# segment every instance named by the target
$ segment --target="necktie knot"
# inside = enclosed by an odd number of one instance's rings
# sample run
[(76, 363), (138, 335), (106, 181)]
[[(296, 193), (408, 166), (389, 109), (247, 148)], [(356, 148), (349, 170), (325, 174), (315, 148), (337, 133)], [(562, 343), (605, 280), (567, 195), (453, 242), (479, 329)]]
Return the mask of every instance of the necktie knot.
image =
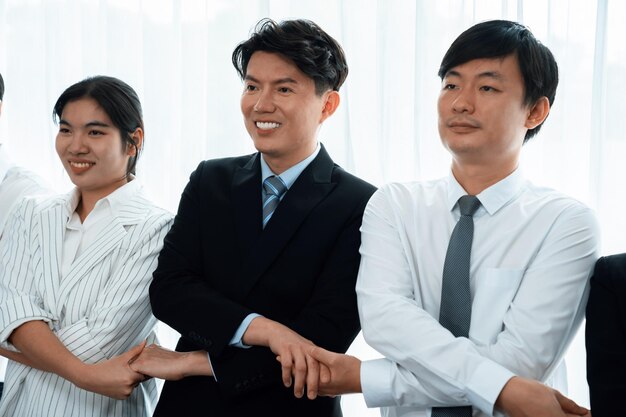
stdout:
[(458, 201), (460, 211), (462, 216), (468, 216), (472, 217), (480, 206), (481, 205), (480, 201), (476, 196), (470, 195), (463, 195)]
[(263, 186), (267, 195), (271, 195), (276, 196), (279, 200), (283, 194), (287, 191), (287, 187), (281, 178), (277, 176), (270, 176), (264, 180)]
[(265, 193), (263, 204), (263, 216), (262, 220), (264, 228), (272, 216), (278, 205), (282, 196), (284, 195), (287, 190), (287, 186), (279, 176), (270, 176), (263, 181), (263, 186)]

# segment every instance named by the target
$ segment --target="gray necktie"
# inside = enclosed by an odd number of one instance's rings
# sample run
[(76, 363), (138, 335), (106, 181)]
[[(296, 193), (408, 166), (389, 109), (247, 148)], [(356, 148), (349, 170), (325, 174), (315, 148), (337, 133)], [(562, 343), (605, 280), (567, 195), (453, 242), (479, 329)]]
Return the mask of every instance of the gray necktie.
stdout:
[[(443, 272), (441, 302), (439, 320), (440, 324), (452, 332), (455, 337), (467, 337), (469, 332), (471, 317), (471, 300), (469, 275), (470, 265), (470, 258), (474, 226), (472, 217), (481, 204), (478, 198), (467, 194), (458, 200), (461, 216), (451, 235), (445, 260)], [(432, 417), (472, 417), (472, 409), (470, 405), (461, 407), (440, 407), (432, 409)]]
[(281, 178), (277, 176), (270, 176), (264, 180), (263, 185), (265, 192), (265, 196), (263, 204), (263, 228), (264, 228), (278, 205), (283, 194), (287, 191), (287, 187)]

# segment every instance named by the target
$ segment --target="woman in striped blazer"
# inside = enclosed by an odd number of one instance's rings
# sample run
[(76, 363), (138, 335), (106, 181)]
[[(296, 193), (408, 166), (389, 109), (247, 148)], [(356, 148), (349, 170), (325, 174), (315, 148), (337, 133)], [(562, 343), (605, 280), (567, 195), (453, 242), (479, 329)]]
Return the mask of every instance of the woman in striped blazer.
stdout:
[(150, 310), (148, 288), (162, 243), (171, 223), (171, 215), (147, 200), (138, 181), (134, 179), (135, 167), (143, 141), (143, 122), (140, 102), (134, 90), (122, 81), (109, 77), (98, 76), (84, 80), (68, 88), (60, 97), (54, 107), (54, 114), (60, 128), (55, 141), (58, 154), (75, 188), (70, 194), (44, 200), (28, 199), (15, 211), (6, 234), (0, 243), (0, 354), (9, 358), (4, 394), (0, 402), (0, 416), (150, 416), (158, 393), (154, 382), (131, 370), (128, 363), (143, 350), (146, 339), (151, 339), (155, 320)]

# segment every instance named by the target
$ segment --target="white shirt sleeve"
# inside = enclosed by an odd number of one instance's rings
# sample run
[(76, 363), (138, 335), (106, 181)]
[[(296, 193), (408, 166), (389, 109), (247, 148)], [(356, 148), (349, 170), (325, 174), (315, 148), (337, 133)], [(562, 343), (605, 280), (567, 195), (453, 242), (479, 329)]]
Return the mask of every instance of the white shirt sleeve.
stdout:
[(363, 364), (361, 377), (364, 395), (368, 406), (408, 406), (428, 408), (444, 405), (450, 406), (473, 405), (491, 416), (499, 393), (509, 379), (515, 375), (541, 380), (545, 379), (561, 357), (582, 319), (589, 275), (597, 254), (597, 226), (592, 213), (581, 205), (571, 205), (558, 216), (550, 229), (543, 231), (545, 237), (539, 236), (539, 249), (523, 274), (518, 290), (504, 315), (503, 327), (494, 343), (482, 346), (467, 338), (456, 338), (423, 308), (419, 287), (425, 285), (413, 274), (414, 250), (425, 250), (429, 243), (428, 236), (420, 236), (419, 248), (410, 245), (403, 235), (416, 231), (403, 229), (402, 222), (406, 212), (399, 213), (386, 189), (381, 189), (373, 196), (365, 211), (362, 228), (361, 264), (357, 284), (359, 310), (365, 340), (388, 359), (387, 363)]

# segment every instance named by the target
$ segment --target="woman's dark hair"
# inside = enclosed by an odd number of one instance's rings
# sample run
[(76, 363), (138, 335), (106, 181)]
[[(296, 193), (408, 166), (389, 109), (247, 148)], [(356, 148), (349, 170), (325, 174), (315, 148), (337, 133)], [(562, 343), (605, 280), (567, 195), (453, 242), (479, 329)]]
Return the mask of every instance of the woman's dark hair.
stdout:
[(245, 77), (249, 60), (254, 52), (263, 51), (281, 54), (289, 59), (305, 74), (314, 80), (317, 94), (320, 95), (330, 89), (338, 91), (348, 75), (348, 67), (343, 50), (336, 40), (329, 35), (313, 22), (308, 20), (288, 20), (277, 23), (270, 19), (262, 19), (257, 24), (253, 33), (249, 39), (239, 44), (232, 53), (232, 62), (241, 78)]
[(135, 174), (137, 161), (139, 157), (140, 151), (132, 136), (138, 127), (144, 129), (141, 103), (135, 91), (128, 84), (114, 77), (102, 76), (93, 76), (76, 83), (65, 90), (58, 99), (53, 110), (53, 118), (57, 123), (61, 118), (64, 107), (69, 103), (84, 98), (90, 98), (96, 101), (109, 117), (115, 127), (119, 129), (122, 140), (122, 149), (126, 150), (131, 146), (135, 148), (135, 155), (129, 158), (126, 175)]
[[(488, 58), (502, 58), (516, 53), (525, 88), (524, 105), (533, 105), (542, 97), (547, 97), (551, 107), (554, 101), (558, 82), (558, 68), (555, 58), (549, 49), (535, 38), (528, 28), (518, 23), (505, 20), (492, 20), (477, 24), (463, 32), (452, 44), (442, 60), (438, 73), (441, 80), (453, 68), (475, 59)], [(533, 129), (527, 130), (524, 142), (537, 134), (543, 123)]]

